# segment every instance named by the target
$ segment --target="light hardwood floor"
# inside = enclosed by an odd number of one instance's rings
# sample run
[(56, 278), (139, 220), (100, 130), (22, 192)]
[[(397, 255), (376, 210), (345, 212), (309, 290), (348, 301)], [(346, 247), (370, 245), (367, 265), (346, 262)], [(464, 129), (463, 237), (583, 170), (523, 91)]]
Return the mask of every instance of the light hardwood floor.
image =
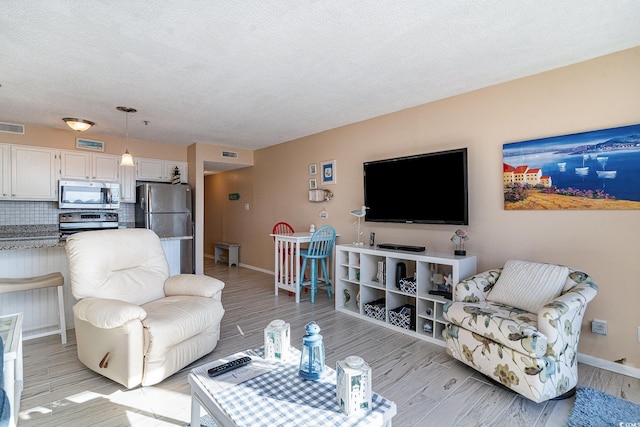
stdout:
[[(325, 292), (319, 292), (314, 305), (310, 304), (307, 293), (299, 305), (285, 291), (276, 297), (273, 291), (273, 276), (245, 268), (230, 267), (205, 259), (205, 272), (226, 282), (222, 300), (226, 313), (222, 321), (221, 338), (214, 352), (157, 385), (129, 390), (86, 369), (77, 359), (74, 332), (69, 330), (69, 343), (61, 346), (59, 338), (54, 336), (26, 341), (24, 347), (25, 384), (21, 402), (19, 426), (186, 426), (190, 416), (190, 392), (187, 380), (188, 371), (194, 366), (246, 349), (263, 345), (263, 328), (272, 320), (278, 318), (288, 321), (292, 329), (292, 344), (299, 348), (306, 323), (314, 319), (322, 329), (328, 366), (335, 366), (336, 361), (351, 355), (361, 356), (372, 366), (374, 391), (394, 401), (399, 410), (392, 422), (396, 426), (563, 426), (573, 405), (572, 399), (537, 404), (492, 384), (461, 363), (446, 355), (444, 348), (335, 311)], [(640, 404), (640, 380), (581, 364), (579, 368), (580, 383)], [(240, 334), (237, 325), (243, 330), (244, 336)]]

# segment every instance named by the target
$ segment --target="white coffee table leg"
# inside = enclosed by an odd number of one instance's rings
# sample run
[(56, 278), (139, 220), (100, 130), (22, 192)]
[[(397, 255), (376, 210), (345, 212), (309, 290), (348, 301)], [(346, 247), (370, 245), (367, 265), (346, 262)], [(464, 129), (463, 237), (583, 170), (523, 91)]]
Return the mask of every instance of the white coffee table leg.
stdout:
[(200, 404), (196, 396), (194, 391), (192, 390), (191, 413), (191, 419), (190, 426), (193, 427), (200, 427)]

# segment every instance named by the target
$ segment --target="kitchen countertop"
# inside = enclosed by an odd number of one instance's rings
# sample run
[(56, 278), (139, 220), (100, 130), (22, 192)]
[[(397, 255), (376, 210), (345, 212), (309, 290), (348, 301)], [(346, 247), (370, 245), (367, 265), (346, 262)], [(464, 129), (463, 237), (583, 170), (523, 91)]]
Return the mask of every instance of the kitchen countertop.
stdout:
[[(38, 249), (41, 248), (64, 247), (65, 241), (60, 241), (60, 233), (57, 224), (47, 224), (45, 225), (10, 225), (0, 226), (0, 250)], [(193, 239), (193, 236), (178, 236), (174, 237), (166, 237), (160, 238), (161, 241), (170, 240), (180, 240)]]
[(10, 225), (0, 226), (0, 250), (30, 249), (63, 246), (65, 242), (60, 242), (60, 235), (57, 223), (47, 225)]

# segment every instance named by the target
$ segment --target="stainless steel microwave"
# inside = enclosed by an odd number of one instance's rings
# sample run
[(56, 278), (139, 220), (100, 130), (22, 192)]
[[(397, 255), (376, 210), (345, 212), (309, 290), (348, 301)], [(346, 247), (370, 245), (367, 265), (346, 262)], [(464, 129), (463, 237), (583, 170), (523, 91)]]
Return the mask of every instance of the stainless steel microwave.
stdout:
[(118, 209), (120, 205), (120, 188), (119, 183), (112, 182), (69, 180), (59, 180), (59, 208), (70, 209)]

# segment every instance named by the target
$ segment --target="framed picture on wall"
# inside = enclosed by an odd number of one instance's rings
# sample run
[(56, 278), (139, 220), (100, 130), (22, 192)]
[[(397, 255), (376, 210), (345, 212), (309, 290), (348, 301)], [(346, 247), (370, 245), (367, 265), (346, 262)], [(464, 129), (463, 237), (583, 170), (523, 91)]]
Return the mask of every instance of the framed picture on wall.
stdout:
[(309, 164), (309, 175), (314, 176), (312, 175), (317, 175), (317, 164), (315, 163), (311, 163), (313, 164)]
[(76, 148), (81, 149), (87, 150), (104, 152), (104, 147), (105, 143), (101, 141), (91, 140), (86, 139), (82, 138), (76, 138)]
[(336, 160), (330, 160), (328, 161), (324, 161), (320, 163), (321, 183), (324, 185), (335, 184), (337, 180), (336, 177)]
[(313, 179), (309, 179), (309, 189), (312, 190), (317, 189), (317, 179), (315, 178), (311, 178)]
[(610, 209), (614, 210), (633, 209), (640, 209), (640, 124), (618, 127), (503, 144), (504, 206), (505, 210), (527, 210)]

